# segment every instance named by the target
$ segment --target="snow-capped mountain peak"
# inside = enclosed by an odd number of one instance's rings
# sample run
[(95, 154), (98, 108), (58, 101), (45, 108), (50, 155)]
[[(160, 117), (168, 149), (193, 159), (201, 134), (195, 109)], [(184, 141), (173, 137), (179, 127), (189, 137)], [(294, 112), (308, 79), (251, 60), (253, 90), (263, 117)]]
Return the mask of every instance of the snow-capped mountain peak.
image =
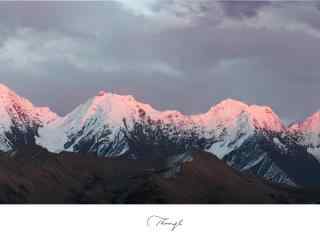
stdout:
[(306, 147), (309, 153), (310, 153), (314, 156), (320, 161), (320, 111), (317, 112), (313, 114), (302, 122), (291, 125), (289, 129), (290, 133), (297, 136), (297, 142), (301, 145)]
[(15, 145), (24, 143), (29, 144), (34, 142), (34, 138), (37, 133), (37, 129), (53, 121), (59, 117), (55, 113), (51, 112), (49, 108), (42, 108), (36, 107), (28, 100), (17, 95), (14, 91), (10, 90), (6, 85), (0, 84), (0, 151), (7, 151), (15, 148)]
[(208, 128), (212, 124), (213, 129), (217, 125), (223, 124), (224, 125), (230, 127), (235, 124), (235, 120), (239, 117), (240, 114), (244, 112), (248, 109), (248, 105), (239, 101), (229, 99), (222, 101), (216, 105), (211, 108), (207, 113), (203, 115), (203, 120), (206, 124)]
[(238, 123), (244, 123), (246, 120), (249, 128), (260, 129), (277, 132), (283, 131), (285, 129), (283, 124), (278, 116), (274, 112), (270, 107), (264, 106), (252, 105), (248, 105), (242, 102), (235, 100), (231, 99), (227, 99), (219, 103), (211, 108), (207, 113), (200, 115), (194, 116), (194, 119), (198, 119), (208, 128), (214, 129), (220, 126), (232, 128), (236, 128)]
[(213, 137), (217, 140), (208, 150), (221, 158), (240, 146), (250, 137), (259, 132), (281, 132), (285, 130), (285, 128), (280, 119), (273, 111), (270, 107), (254, 105), (249, 105), (237, 100), (227, 99), (214, 106), (206, 113), (198, 115), (192, 116), (193, 121), (198, 125), (201, 125), (205, 130), (207, 137)]
[(2, 126), (6, 125), (6, 127), (11, 127), (11, 123), (13, 120), (23, 122), (33, 122), (41, 126), (49, 123), (57, 119), (58, 115), (52, 112), (49, 108), (45, 107), (36, 107), (28, 100), (17, 95), (14, 91), (10, 90), (6, 85), (0, 84), (0, 113)]
[(107, 120), (109, 125), (118, 126), (122, 124), (124, 118), (137, 118), (145, 113), (151, 115), (158, 113), (150, 105), (139, 102), (135, 98), (130, 95), (126, 96), (110, 93), (102, 91), (96, 96), (88, 101), (87, 102), (82, 110), (84, 110), (83, 115), (82, 123), (94, 115), (96, 115), (103, 120)]
[(291, 125), (290, 128), (291, 131), (307, 132), (311, 132), (320, 133), (320, 111), (317, 112), (313, 114), (302, 122)]
[(219, 109), (231, 109), (238, 110), (245, 109), (249, 106), (248, 105), (238, 100), (233, 99), (229, 98), (224, 100), (223, 100), (217, 104), (213, 106), (210, 110), (211, 111), (217, 111)]
[[(110, 142), (117, 135), (124, 126), (124, 121), (130, 128), (134, 122), (143, 119), (152, 118), (160, 113), (153, 109), (150, 105), (139, 102), (133, 96), (124, 96), (104, 91), (100, 91), (97, 96), (91, 98), (85, 103), (80, 105), (69, 114), (64, 117), (53, 122), (47, 127), (39, 131), (40, 136), (37, 140), (38, 144), (45, 147), (54, 152), (59, 152), (63, 150), (68, 150), (72, 151), (79, 142), (85, 138), (96, 139), (104, 135), (104, 139), (110, 138)], [(66, 149), (65, 145), (69, 145)]]
[(278, 115), (269, 107), (265, 106), (264, 106), (253, 105), (249, 106), (248, 111), (249, 112), (251, 116), (251, 120), (255, 127), (261, 129), (277, 132), (280, 132), (285, 130), (285, 129), (284, 125)]
[(100, 148), (107, 148), (106, 146), (112, 142), (114, 138), (119, 139), (124, 137), (122, 133), (124, 129), (132, 129), (136, 123), (142, 123), (147, 125), (162, 126), (168, 128), (172, 126), (187, 130), (193, 123), (192, 119), (177, 111), (159, 111), (154, 109), (151, 105), (140, 102), (130, 95), (126, 96), (116, 94), (109, 92), (101, 91), (94, 97), (89, 99), (86, 103), (79, 105), (76, 109), (66, 116), (51, 123), (46, 128), (40, 129), (37, 143), (42, 146), (47, 148), (51, 151), (58, 152), (65, 150), (72, 151), (79, 146), (80, 142), (89, 141), (97, 141), (101, 145), (102, 140), (105, 146)]

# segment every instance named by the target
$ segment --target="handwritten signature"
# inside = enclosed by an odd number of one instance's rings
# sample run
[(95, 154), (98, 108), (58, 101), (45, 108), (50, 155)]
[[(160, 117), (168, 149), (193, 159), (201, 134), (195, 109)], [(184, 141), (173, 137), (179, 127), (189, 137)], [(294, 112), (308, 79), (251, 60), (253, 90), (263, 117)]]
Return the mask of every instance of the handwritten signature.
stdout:
[(170, 232), (171, 231), (175, 231), (178, 227), (183, 225), (183, 219), (179, 219), (178, 221), (172, 220), (170, 218), (158, 216), (159, 215), (153, 215), (149, 217), (148, 216), (147, 222), (147, 226), (150, 227), (156, 227), (165, 226), (169, 227)]

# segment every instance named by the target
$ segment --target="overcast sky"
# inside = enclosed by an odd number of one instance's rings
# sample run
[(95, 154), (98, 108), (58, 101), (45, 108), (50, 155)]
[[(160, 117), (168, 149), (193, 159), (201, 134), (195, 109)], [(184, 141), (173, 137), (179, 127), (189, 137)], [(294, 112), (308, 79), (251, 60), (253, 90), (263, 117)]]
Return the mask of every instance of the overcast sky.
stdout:
[(198, 113), (207, 111), (211, 106), (226, 98), (235, 98), (251, 104), (269, 105), (287, 122), (299, 120), (320, 109), (320, 4), (315, 2), (223, 2), (214, 2), (210, 0), (110, 0), (102, 2), (0, 2), (0, 81), (38, 105), (48, 105), (55, 111), (62, 115), (68, 112), (88, 98), (96, 95), (99, 90), (103, 90), (132, 95), (141, 101), (147, 102), (159, 109), (176, 109), (186, 113)]

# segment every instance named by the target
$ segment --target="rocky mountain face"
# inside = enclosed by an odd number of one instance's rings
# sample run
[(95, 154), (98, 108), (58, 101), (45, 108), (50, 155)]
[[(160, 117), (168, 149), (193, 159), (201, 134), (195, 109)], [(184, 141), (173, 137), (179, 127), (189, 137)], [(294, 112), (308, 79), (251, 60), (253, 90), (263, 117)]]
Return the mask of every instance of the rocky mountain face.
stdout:
[(291, 136), (287, 136), (282, 134), (268, 134), (261, 132), (262, 133), (257, 133), (246, 140), (240, 147), (228, 154), (223, 158), (228, 164), (236, 169), (244, 172), (248, 171), (256, 175), (272, 181), (274, 182), (300, 186), (317, 186), (319, 182), (319, 176), (320, 166), (315, 157), (308, 153), (305, 148), (293, 141)]
[(7, 151), (13, 148), (17, 144), (35, 143), (54, 153), (68, 152), (89, 153), (102, 157), (114, 157), (125, 156), (129, 159), (148, 159), (152, 160), (164, 159), (190, 151), (203, 150), (214, 154), (235, 169), (244, 172), (249, 172), (274, 182), (297, 186), (315, 186), (320, 184), (320, 165), (316, 158), (320, 140), (320, 115), (316, 114), (302, 123), (294, 125), (289, 128), (285, 127), (277, 115), (270, 107), (250, 105), (231, 99), (225, 100), (214, 106), (206, 113), (191, 116), (187, 116), (177, 111), (158, 111), (151, 106), (138, 101), (131, 96), (123, 96), (106, 92), (101, 92), (64, 117), (59, 117), (48, 109), (36, 108), (28, 101), (19, 97), (3, 85), (1, 111), (7, 115), (3, 124), (8, 129), (2, 128), (1, 150)]

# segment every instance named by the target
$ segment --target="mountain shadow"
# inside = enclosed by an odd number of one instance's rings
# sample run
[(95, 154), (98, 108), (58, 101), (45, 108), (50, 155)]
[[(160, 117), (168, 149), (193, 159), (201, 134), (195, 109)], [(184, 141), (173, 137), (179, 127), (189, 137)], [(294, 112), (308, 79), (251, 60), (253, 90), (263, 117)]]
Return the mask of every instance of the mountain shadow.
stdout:
[(320, 198), (320, 191), (313, 189), (303, 189), (274, 184), (255, 176), (238, 172), (211, 154), (199, 151), (192, 151), (172, 156), (161, 161), (148, 161), (148, 159), (129, 159), (125, 157), (113, 158), (99, 158), (93, 155), (88, 155), (69, 153), (53, 154), (40, 147), (32, 145), (25, 145), (14, 151), (0, 154), (0, 203), (49, 204), (86, 204), (90, 203), (101, 204), (149, 204), (153, 203), (170, 204), (214, 204), (229, 203), (240, 204), (249, 203), (253, 204), (282, 203), (317, 203)]

